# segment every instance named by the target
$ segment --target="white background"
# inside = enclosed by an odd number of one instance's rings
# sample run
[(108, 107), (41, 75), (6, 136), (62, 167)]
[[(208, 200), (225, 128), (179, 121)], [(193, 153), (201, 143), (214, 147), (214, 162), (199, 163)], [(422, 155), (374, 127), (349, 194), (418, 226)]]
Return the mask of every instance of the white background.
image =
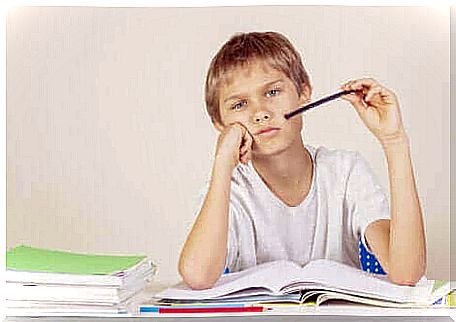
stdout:
[[(144, 253), (153, 257), (160, 265), (159, 276), (161, 280), (176, 281), (179, 251), (196, 215), (199, 194), (209, 173), (216, 134), (206, 114), (203, 102), (203, 83), (209, 61), (224, 41), (236, 31), (273, 30), (286, 34), (301, 53), (312, 81), (314, 100), (337, 91), (342, 82), (362, 76), (372, 76), (397, 93), (401, 103), (404, 122), (411, 141), (417, 184), (426, 220), (428, 251), (428, 278), (449, 279), (449, 12), (438, 8), (285, 6), (281, 7), (203, 8), (11, 8), (7, 21), (7, 247), (23, 243), (43, 247), (103, 253)], [(386, 164), (380, 147), (346, 102), (337, 101), (305, 114), (304, 141), (309, 144), (359, 151), (367, 158), (383, 186), (388, 189)]]

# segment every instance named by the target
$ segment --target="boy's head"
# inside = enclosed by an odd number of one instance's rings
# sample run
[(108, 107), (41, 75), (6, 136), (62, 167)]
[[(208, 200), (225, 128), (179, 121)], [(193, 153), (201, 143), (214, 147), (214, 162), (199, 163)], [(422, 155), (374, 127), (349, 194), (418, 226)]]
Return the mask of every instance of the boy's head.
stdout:
[(233, 36), (225, 43), (212, 60), (207, 74), (205, 86), (205, 98), (207, 111), (211, 119), (214, 124), (223, 124), (220, 112), (220, 92), (223, 87), (230, 83), (231, 72), (240, 68), (247, 68), (256, 63), (260, 62), (284, 74), (292, 83), (299, 97), (305, 89), (310, 96), (311, 87), (309, 77), (303, 65), (299, 54), (287, 38), (281, 34), (276, 32), (251, 32), (249, 33), (240, 33)]

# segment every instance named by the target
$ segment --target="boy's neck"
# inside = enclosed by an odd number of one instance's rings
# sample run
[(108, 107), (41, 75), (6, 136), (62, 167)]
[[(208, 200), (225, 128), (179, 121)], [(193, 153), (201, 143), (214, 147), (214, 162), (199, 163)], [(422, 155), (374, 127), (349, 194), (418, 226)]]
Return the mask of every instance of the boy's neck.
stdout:
[(307, 180), (312, 174), (312, 159), (309, 153), (306, 149), (302, 140), (301, 139), (286, 150), (281, 152), (280, 154), (258, 158), (253, 158), (252, 162), (256, 170), (267, 184), (282, 185), (286, 185), (290, 184), (295, 185)]

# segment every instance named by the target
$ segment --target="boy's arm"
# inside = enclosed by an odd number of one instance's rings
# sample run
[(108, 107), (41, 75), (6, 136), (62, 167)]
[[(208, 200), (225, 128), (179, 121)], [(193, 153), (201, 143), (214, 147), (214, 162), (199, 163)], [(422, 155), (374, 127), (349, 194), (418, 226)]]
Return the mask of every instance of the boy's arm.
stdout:
[(391, 220), (382, 220), (374, 222), (367, 227), (365, 235), (370, 248), (376, 255), (382, 266), (394, 283), (405, 285), (414, 285), (424, 275), (426, 267), (426, 250), (423, 220), (418, 195), (416, 189), (411, 158), (407, 138), (403, 137), (383, 146), (386, 158), (387, 157), (391, 197)]
[(179, 265), (179, 272), (184, 280), (191, 288), (198, 289), (210, 288), (220, 276), (223, 271), (226, 257), (230, 184), (231, 178), (231, 171), (221, 164), (216, 162), (213, 171), (209, 189), (200, 212), (187, 239), (180, 256)]
[(426, 269), (426, 246), (423, 219), (415, 182), (408, 138), (402, 124), (398, 102), (395, 94), (391, 92), (372, 79), (359, 79), (346, 84), (341, 88), (358, 90), (359, 92), (343, 97), (350, 101), (369, 130), (377, 137), (383, 148), (387, 161), (390, 186), (391, 220), (379, 220), (372, 223), (367, 227), (365, 234), (369, 246), (390, 278), (394, 283), (406, 285), (414, 285), (423, 276)]
[(227, 128), (222, 133), (219, 138), (209, 189), (200, 212), (185, 243), (180, 256), (179, 265), (179, 272), (186, 283), (193, 289), (204, 289), (212, 287), (224, 270), (227, 251), (228, 223), (229, 203), (232, 171), (239, 161), (247, 163), (250, 157), (251, 137), (239, 124)]

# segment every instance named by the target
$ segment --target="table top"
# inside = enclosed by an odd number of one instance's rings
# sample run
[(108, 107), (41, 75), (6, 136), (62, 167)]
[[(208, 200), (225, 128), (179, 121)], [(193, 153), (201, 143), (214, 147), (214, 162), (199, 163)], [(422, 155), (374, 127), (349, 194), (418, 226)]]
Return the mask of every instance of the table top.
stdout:
[[(259, 313), (225, 314), (210, 315), (206, 314), (195, 314), (182, 316), (182, 314), (151, 315), (143, 314), (139, 315), (121, 314), (116, 314), (89, 316), (64, 315), (58, 314), (39, 317), (21, 316), (12, 316), (8, 317), (3, 321), (12, 322), (26, 322), (39, 320), (48, 322), (59, 321), (84, 322), (93, 321), (102, 322), (115, 320), (119, 322), (123, 322), (132, 321), (136, 322), (143, 321), (153, 321), (157, 320), (161, 322), (181, 321), (190, 322), (203, 320), (208, 322), (239, 321), (253, 322), (262, 321), (289, 321), (297, 322), (304, 321), (308, 322), (317, 321), (323, 322), (352, 321), (356, 322), (369, 321), (403, 322), (416, 321), (423, 321), (424, 316), (426, 321), (456, 321), (456, 308), (451, 309), (443, 307), (404, 309), (402, 308), (386, 308), (370, 306), (344, 302), (338, 303), (323, 304), (320, 306), (278, 306), (271, 311)], [(150, 285), (143, 293), (150, 296), (164, 289), (170, 285), (169, 283), (161, 283), (155, 282)]]
[(6, 317), (5, 321), (10, 322), (41, 321), (56, 322), (61, 320), (76, 322), (99, 321), (111, 321), (114, 319), (119, 322), (136, 321), (153, 321), (158, 320), (162, 322), (179, 321), (191, 322), (196, 321), (218, 322), (235, 320), (256, 322), (259, 321), (292, 321), (298, 322), (303, 321), (352, 321), (356, 322), (369, 321), (405, 322), (412, 321), (423, 321), (424, 316), (426, 321), (456, 321), (456, 309), (439, 308), (417, 309), (397, 309), (374, 307), (352, 304), (330, 304), (317, 307), (308, 307), (302, 306), (278, 308), (270, 312), (241, 314), (221, 314), (215, 315), (193, 314), (190, 316), (174, 315), (168, 314), (160, 316), (156, 315), (128, 315), (124, 314), (96, 316), (65, 316), (62, 320), (62, 315), (58, 315), (41, 317)]
[[(169, 322), (195, 322), (199, 321), (212, 322), (237, 321), (259, 322), (262, 321), (270, 322), (274, 321), (297, 322), (305, 321), (306, 322), (336, 322), (345, 321), (362, 322), (366, 321), (379, 322), (407, 322), (418, 321), (441, 322), (454, 321), (456, 317), (454, 314), (452, 319), (450, 316), (435, 316), (410, 314), (409, 316), (399, 316), (379, 315), (365, 316), (343, 315), (284, 315), (276, 314), (272, 315), (268, 313), (267, 315), (234, 316), (234, 315), (202, 317), (200, 316), (185, 317), (165, 316), (118, 317), (114, 319), (119, 322), (148, 322), (152, 321)], [(6, 317), (5, 322), (23, 322), (38, 321), (55, 322), (59, 321), (82, 322), (97, 321), (95, 322), (113, 321), (113, 317), (48, 317), (35, 318), (29, 317)]]

